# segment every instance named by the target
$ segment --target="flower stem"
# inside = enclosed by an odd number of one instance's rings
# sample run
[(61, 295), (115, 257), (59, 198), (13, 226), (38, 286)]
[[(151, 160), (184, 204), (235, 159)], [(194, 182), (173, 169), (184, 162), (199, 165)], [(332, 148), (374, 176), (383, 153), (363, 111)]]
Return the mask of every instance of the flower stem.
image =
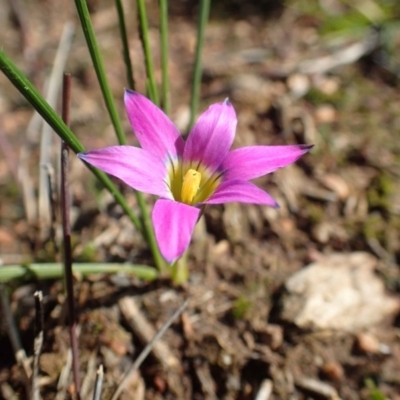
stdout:
[(95, 34), (87, 5), (86, 0), (75, 0), (75, 3), (81, 24), (96, 73), (107, 109), (118, 139), (119, 144), (126, 144), (126, 139), (122, 125), (111, 91), (106, 75)]
[(155, 235), (155, 234), (149, 211), (142, 194), (140, 192), (136, 192), (137, 194), (137, 199), (142, 215), (143, 230), (152, 254), (154, 262), (159, 272), (165, 272), (167, 268), (166, 263), (160, 252)]
[[(72, 150), (76, 153), (85, 151), (84, 147), (71, 130), (65, 124), (59, 116), (50, 106), (31, 83), (7, 56), (4, 51), (0, 49), (0, 69), (27, 100), (53, 129), (61, 139), (65, 141)], [(118, 204), (122, 207), (124, 211), (130, 218), (138, 230), (142, 231), (142, 225), (140, 220), (134, 213), (124, 197), (107, 175), (101, 171), (87, 165), (88, 167), (105, 187), (113, 196)]]
[(125, 64), (126, 68), (126, 71), (128, 86), (130, 89), (135, 90), (135, 86), (132, 63), (130, 57), (128, 37), (127, 35), (124, 14), (123, 5), (121, 0), (115, 0), (116, 7), (118, 15), (120, 34), (122, 42), (122, 50)]
[(139, 16), (140, 26), (140, 36), (143, 48), (145, 59), (147, 78), (148, 78), (147, 85), (150, 97), (153, 102), (157, 105), (159, 105), (159, 99), (157, 87), (155, 79), (154, 67), (151, 55), (149, 36), (149, 31), (146, 11), (145, 0), (137, 0)]
[(161, 50), (161, 57), (162, 79), (162, 84), (161, 88), (162, 96), (162, 107), (165, 113), (168, 115), (170, 111), (169, 90), (168, 62), (168, 0), (159, 0), (160, 8), (160, 28)]
[(205, 30), (209, 18), (210, 6), (210, 0), (201, 0), (199, 17), (198, 24), (198, 29), (196, 51), (195, 59), (194, 72), (192, 86), (192, 92), (191, 101), (189, 130), (193, 127), (196, 116), (199, 100), (200, 86), (201, 82), (202, 70), (202, 51), (204, 42)]
[[(160, 253), (155, 236), (149, 212), (142, 193), (135, 190), (137, 200), (141, 213), (142, 219), (142, 223), (144, 234), (152, 254), (155, 264), (160, 272), (165, 270), (165, 263), (163, 258)], [(132, 66), (129, 51), (128, 39), (127, 38), (124, 18), (122, 4), (121, 0), (115, 0), (119, 18), (120, 32), (122, 41), (124, 58), (126, 67), (127, 79), (128, 86), (132, 89), (134, 89), (134, 83)]]
[(179, 286), (187, 282), (187, 281), (189, 274), (187, 263), (188, 257), (188, 251), (184, 251), (186, 252), (172, 265), (171, 278), (174, 285)]

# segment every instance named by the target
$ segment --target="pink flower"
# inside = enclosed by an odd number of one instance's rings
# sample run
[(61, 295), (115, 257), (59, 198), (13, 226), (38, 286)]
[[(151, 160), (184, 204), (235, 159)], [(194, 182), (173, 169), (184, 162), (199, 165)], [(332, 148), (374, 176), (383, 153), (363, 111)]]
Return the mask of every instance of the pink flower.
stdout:
[(113, 146), (78, 154), (82, 160), (120, 179), (130, 186), (139, 191), (155, 195), (160, 197), (155, 204), (152, 215), (156, 238), (161, 252), (165, 259), (171, 263), (181, 256), (189, 245), (193, 231), (200, 214), (202, 205), (235, 202), (251, 203), (277, 207), (277, 203), (270, 195), (253, 184), (249, 180), (268, 174), (295, 161), (312, 147), (304, 145), (270, 146), (251, 146), (229, 151), (234, 139), (237, 122), (236, 113), (228, 100), (211, 105), (200, 117), (185, 141), (169, 118), (156, 106), (150, 100), (136, 92), (125, 90), (125, 104), (128, 116), (141, 148), (123, 145)]

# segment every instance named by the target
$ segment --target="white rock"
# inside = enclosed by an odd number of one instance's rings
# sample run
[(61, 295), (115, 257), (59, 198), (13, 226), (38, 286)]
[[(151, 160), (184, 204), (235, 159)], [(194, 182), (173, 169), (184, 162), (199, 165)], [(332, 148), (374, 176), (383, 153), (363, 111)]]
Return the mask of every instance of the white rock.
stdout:
[(394, 314), (400, 307), (400, 300), (386, 294), (383, 282), (375, 275), (374, 270), (377, 261), (371, 254), (360, 252), (355, 252), (348, 254), (332, 254), (304, 268), (289, 278), (285, 284), (288, 293), (284, 296), (282, 316), (285, 320), (292, 322), (303, 328), (344, 330), (353, 332), (377, 324), (385, 318)]

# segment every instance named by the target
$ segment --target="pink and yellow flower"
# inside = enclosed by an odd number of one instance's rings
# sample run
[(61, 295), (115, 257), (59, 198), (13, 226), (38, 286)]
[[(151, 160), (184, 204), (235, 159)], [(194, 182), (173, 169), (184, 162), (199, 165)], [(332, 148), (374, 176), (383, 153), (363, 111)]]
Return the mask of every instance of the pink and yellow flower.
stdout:
[(171, 263), (181, 256), (188, 247), (197, 221), (200, 215), (201, 207), (207, 204), (218, 204), (232, 202), (250, 203), (277, 207), (276, 201), (267, 193), (253, 184), (249, 180), (265, 175), (294, 162), (313, 146), (303, 145), (269, 146), (251, 146), (229, 151), (234, 139), (237, 122), (236, 114), (233, 107), (228, 100), (211, 105), (200, 117), (185, 141), (170, 119), (155, 105), (145, 97), (136, 92), (125, 90), (125, 105), (128, 116), (141, 148), (125, 145), (113, 146), (78, 154), (82, 160), (120, 179), (130, 186), (139, 191), (161, 197), (156, 201), (152, 214), (152, 219), (159, 248), (165, 259)]

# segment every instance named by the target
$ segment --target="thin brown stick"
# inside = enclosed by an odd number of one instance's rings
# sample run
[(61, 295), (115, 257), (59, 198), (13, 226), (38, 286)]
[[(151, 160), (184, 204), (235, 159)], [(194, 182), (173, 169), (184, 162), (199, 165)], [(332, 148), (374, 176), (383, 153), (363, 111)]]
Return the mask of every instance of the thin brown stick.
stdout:
[[(71, 345), (73, 360), (73, 372), (75, 389), (78, 400), (80, 399), (80, 384), (79, 367), (78, 344), (76, 329), (76, 316), (73, 286), (72, 256), (71, 239), (71, 229), (69, 216), (70, 208), (69, 179), (68, 169), (69, 165), (68, 161), (69, 151), (67, 145), (63, 142), (61, 148), (61, 208), (63, 232), (64, 260), (64, 268), (67, 296), (67, 301), (69, 316), (69, 325)], [(64, 73), (63, 88), (62, 115), (63, 120), (68, 127), (69, 124), (69, 113), (71, 93), (71, 75)]]
[(41, 291), (37, 291), (34, 295), (35, 299), (35, 329), (34, 348), (34, 352), (33, 367), (31, 381), (31, 400), (40, 400), (39, 381), (39, 360), (42, 349), (43, 344), (44, 326), (43, 303), (43, 295)]

